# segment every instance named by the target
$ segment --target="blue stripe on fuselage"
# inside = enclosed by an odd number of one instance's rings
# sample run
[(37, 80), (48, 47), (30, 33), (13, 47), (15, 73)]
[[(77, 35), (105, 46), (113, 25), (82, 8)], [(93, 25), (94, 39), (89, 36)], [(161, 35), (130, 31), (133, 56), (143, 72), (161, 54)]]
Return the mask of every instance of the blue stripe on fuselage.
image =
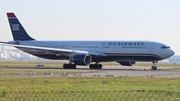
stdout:
[[(129, 55), (125, 56), (126, 55), (122, 56), (117, 55), (119, 56), (92, 56), (92, 62), (99, 62), (114, 61), (152, 61), (157, 60), (161, 60), (163, 59), (158, 56), (149, 54), (150, 55), (139, 55), (129, 56), (131, 55), (127, 56)], [(63, 56), (59, 56), (48, 54), (32, 54), (32, 55), (47, 59), (60, 60), (67, 60), (70, 58)]]

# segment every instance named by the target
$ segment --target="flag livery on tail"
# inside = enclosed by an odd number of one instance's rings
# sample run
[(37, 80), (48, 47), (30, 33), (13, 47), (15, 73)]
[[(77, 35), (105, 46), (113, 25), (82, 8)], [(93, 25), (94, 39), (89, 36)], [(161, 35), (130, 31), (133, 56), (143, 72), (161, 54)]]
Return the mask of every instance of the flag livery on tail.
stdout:
[(33, 38), (29, 36), (19, 21), (14, 14), (15, 13), (7, 13), (7, 18), (8, 16), (9, 23), (11, 30), (14, 40), (25, 40), (23, 41), (28, 40), (35, 40)]

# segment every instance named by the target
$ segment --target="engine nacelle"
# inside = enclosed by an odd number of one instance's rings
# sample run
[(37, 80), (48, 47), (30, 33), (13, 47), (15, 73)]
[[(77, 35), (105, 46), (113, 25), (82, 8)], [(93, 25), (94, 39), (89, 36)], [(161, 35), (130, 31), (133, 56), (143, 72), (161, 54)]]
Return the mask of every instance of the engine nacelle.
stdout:
[(133, 61), (116, 61), (119, 63), (123, 66), (131, 66), (135, 64), (137, 62)]
[(92, 57), (88, 54), (78, 54), (80, 55), (75, 55), (73, 58), (73, 62), (77, 65), (89, 65), (92, 61)]

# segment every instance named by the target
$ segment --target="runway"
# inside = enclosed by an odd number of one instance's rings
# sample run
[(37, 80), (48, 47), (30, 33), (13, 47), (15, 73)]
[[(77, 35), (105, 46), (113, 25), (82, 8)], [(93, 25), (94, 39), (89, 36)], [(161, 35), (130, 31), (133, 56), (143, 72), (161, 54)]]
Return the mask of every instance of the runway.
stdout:
[[(106, 76), (113, 77), (160, 77), (175, 78), (179, 78), (180, 76), (180, 70), (175, 69), (175, 67), (158, 67), (158, 70), (154, 71), (155, 70), (150, 70), (150, 67), (142, 67), (136, 66), (132, 67), (122, 66), (106, 66), (101, 70), (93, 70), (95, 71), (89, 70), (87, 71), (91, 71), (93, 72), (91, 73), (85, 73), (84, 77), (85, 76), (89, 76), (88, 77), (93, 76), (97, 76), (108, 77)], [(82, 67), (78, 67), (78, 69), (86, 69), (83, 66)]]
[[(21, 71), (26, 70), (32, 71), (30, 70), (37, 71), (45, 71), (44, 73), (38, 74), (33, 74), (33, 75), (29, 73), (22, 73), (16, 74), (18, 73), (10, 74), (6, 74), (4, 73), (0, 74), (2, 76), (25, 76), (42, 77), (134, 77), (151, 78), (157, 78), (161, 77), (172, 78), (180, 78), (180, 69), (174, 69), (178, 67), (158, 67), (158, 70), (154, 71), (155, 70), (150, 70), (150, 67), (141, 67), (135, 66), (131, 67), (121, 66), (105, 66), (100, 70), (94, 70), (87, 68), (89, 67), (83, 66), (78, 66), (77, 69), (69, 69), (51, 68), (46, 68), (20, 67), (0, 67), (1, 71), (6, 70), (14, 70)], [(56, 72), (55, 74), (53, 73), (55, 70)], [(49, 71), (53, 71), (52, 72), (51, 74)]]

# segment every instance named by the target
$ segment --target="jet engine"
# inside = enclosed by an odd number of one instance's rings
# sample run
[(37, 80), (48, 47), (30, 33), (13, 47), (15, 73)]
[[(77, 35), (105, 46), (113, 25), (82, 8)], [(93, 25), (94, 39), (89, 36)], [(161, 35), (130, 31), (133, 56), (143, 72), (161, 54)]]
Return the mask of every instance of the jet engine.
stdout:
[(123, 66), (131, 66), (135, 64), (137, 62), (133, 61), (116, 61), (119, 63)]
[(77, 65), (89, 65), (91, 63), (92, 59), (92, 57), (88, 54), (81, 54), (77, 55), (74, 55), (73, 60), (73, 62)]

